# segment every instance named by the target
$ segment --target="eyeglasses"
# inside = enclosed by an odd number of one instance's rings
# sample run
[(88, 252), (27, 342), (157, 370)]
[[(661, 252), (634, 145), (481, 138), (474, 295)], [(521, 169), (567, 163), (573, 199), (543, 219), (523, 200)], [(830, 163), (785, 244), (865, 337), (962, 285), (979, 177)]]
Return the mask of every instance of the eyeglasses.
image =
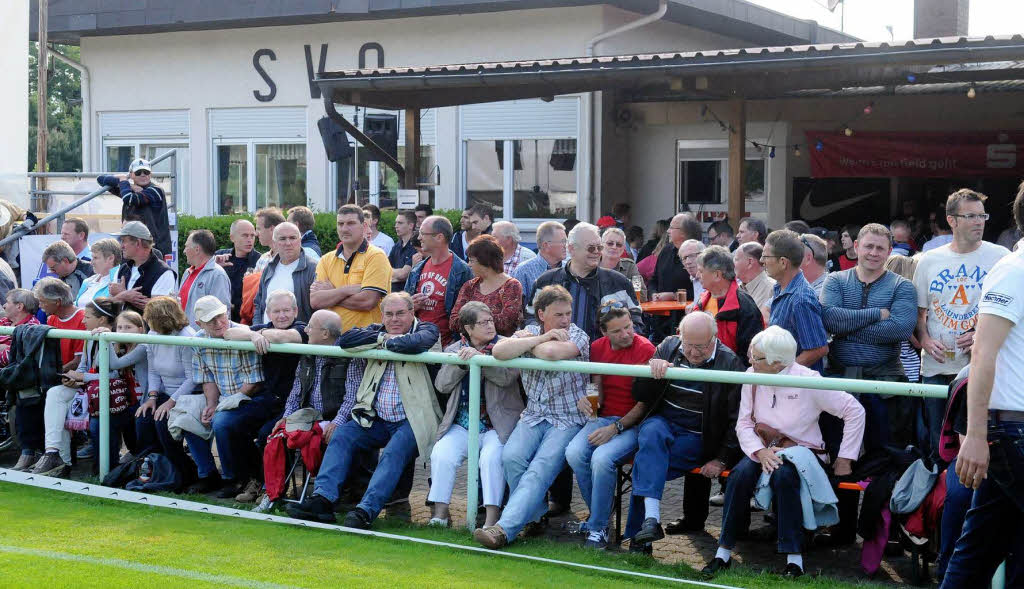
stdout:
[(134, 176), (138, 177), (141, 176), (146, 175), (150, 175), (150, 172), (147, 170), (138, 170), (134, 172)]
[(773, 258), (778, 259), (782, 258), (782, 256), (774, 255), (767, 255), (763, 254), (760, 256), (760, 260), (770, 259)]
[(625, 309), (627, 308), (626, 304), (620, 301), (609, 301), (602, 304), (599, 309), (601, 314), (606, 313), (613, 309)]
[(671, 225), (667, 228), (670, 229), (681, 230), (684, 229), (680, 226), (675, 226)]
[(953, 214), (949, 216), (964, 219), (970, 221), (980, 220), (981, 221), (985, 221), (989, 219), (990, 215), (986, 213), (980, 214)]
[(750, 357), (751, 362), (753, 363), (766, 361), (766, 357), (757, 357), (751, 354)]
[(495, 323), (493, 318), (488, 318), (490, 319), (483, 319), (476, 321), (473, 325), (477, 326), (486, 325), (494, 325), (494, 322)]
[(698, 350), (704, 350), (711, 346), (715, 342), (715, 338), (713, 336), (709, 341), (702, 343), (688, 343), (683, 340), (682, 345), (685, 349)]
[(419, 234), (420, 237), (430, 237), (440, 235), (440, 233), (434, 232), (436, 233), (431, 233), (420, 231)]
[(603, 252), (605, 246), (602, 244), (592, 244), (586, 247), (586, 251), (591, 254)]

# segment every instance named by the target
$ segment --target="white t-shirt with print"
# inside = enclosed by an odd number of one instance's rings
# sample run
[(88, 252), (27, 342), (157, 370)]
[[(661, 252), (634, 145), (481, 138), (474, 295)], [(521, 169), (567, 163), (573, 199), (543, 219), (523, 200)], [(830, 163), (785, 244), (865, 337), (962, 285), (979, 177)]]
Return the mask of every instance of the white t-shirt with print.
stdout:
[(1005, 257), (992, 268), (985, 281), (982, 298), (979, 307), (979, 313), (999, 316), (1014, 323), (996, 358), (995, 372), (989, 408), (1016, 411), (1024, 411), (1024, 389), (1021, 385), (1024, 380), (1024, 326), (1021, 321), (1024, 317), (1024, 252), (1018, 251)]
[[(961, 334), (974, 328), (977, 321), (978, 306), (986, 276), (999, 260), (1009, 253), (1007, 249), (995, 244), (983, 241), (973, 252), (962, 254), (953, 251), (950, 245), (941, 246), (926, 253), (920, 258), (913, 280), (917, 293), (917, 307), (927, 309), (927, 327), (929, 336), (937, 340), (947, 333)], [(922, 351), (922, 376), (955, 375), (969, 362), (968, 356), (958, 350), (955, 359), (939, 363), (928, 352)]]

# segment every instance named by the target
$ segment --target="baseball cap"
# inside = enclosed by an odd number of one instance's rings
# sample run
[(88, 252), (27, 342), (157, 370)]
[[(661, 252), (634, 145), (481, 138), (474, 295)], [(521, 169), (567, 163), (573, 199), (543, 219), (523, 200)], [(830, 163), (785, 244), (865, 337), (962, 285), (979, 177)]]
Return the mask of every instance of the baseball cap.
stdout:
[(227, 312), (227, 308), (225, 304), (219, 300), (216, 296), (210, 295), (202, 297), (196, 301), (194, 308), (194, 315), (197, 321), (209, 322), (216, 317)]
[(150, 162), (145, 159), (139, 158), (131, 162), (128, 172), (133, 173), (139, 170), (144, 170), (152, 172), (152, 168)]
[(130, 221), (124, 224), (120, 232), (110, 234), (115, 237), (129, 236), (149, 241), (153, 241), (153, 237), (150, 231), (146, 225), (140, 221)]

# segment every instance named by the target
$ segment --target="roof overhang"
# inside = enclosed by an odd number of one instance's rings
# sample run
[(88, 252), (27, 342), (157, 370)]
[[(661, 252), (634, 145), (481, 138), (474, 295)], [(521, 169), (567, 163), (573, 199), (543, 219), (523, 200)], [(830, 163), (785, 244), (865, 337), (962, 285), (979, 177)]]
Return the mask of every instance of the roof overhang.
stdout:
[(670, 53), (357, 70), (321, 73), (316, 80), (324, 95), (338, 103), (385, 109), (427, 108), (531, 98), (544, 98), (587, 91), (620, 91), (631, 100), (720, 100), (732, 98), (763, 99), (796, 98), (857, 88), (889, 89), (909, 84), (943, 84), (1024, 79), (1024, 36), (1015, 35), (979, 38), (937, 38), (894, 43), (859, 43), (774, 47), (681, 53)]

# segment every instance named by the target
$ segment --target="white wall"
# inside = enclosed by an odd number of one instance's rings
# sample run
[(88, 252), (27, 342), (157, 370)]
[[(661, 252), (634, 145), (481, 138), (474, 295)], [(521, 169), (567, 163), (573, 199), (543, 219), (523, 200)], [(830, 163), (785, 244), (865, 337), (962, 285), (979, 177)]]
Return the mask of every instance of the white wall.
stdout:
[(29, 203), (27, 190), (28, 130), (28, 68), (29, 46), (29, 0), (11, 0), (4, 5), (4, 34), (0, 36), (0, 104), (2, 116), (0, 124), (0, 197), (27, 208)]

